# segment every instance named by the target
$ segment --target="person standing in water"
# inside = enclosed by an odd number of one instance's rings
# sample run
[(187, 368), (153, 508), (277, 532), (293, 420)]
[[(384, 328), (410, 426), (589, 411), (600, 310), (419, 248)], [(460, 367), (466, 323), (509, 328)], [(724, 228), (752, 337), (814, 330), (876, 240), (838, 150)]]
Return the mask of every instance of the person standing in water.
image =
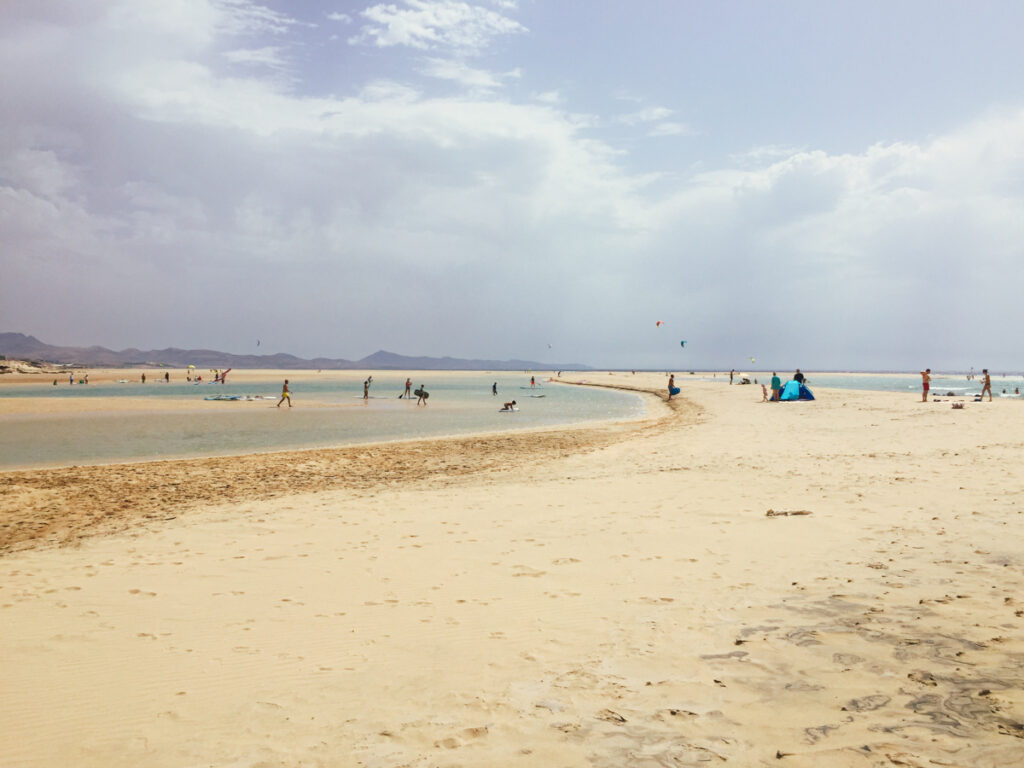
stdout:
[(405, 385), (405, 389), (403, 395), (399, 396), (407, 399), (411, 399), (411, 379), (407, 378)]
[(492, 383), (492, 396), (496, 396), (498, 392), (497, 391), (497, 382)]
[(370, 383), (369, 379), (364, 380), (364, 385), (363, 400), (367, 400), (369, 396), (369, 389)]
[(282, 403), (287, 399), (289, 407), (292, 407), (292, 403), (290, 397), (290, 392), (288, 384), (289, 384), (288, 380), (284, 380), (281, 398), (277, 404), (278, 409)]
[(429, 396), (424, 387), (425, 386), (421, 384), (420, 388), (416, 392), (418, 398), (417, 405), (421, 405), (426, 406), (427, 404), (426, 400), (428, 396)]

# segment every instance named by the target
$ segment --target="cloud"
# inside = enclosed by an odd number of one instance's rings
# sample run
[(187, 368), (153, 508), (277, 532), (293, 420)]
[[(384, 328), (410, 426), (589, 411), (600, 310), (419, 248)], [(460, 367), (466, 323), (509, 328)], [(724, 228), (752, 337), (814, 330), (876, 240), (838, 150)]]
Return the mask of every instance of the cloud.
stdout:
[(649, 108), (618, 116), (616, 121), (631, 126), (647, 123), (661, 121), (673, 114), (673, 110), (662, 107), (649, 107)]
[(492, 10), (456, 0), (405, 0), (403, 8), (393, 4), (380, 4), (365, 9), (360, 14), (367, 22), (350, 42), (354, 44), (369, 42), (378, 47), (405, 46), (423, 50), (439, 48), (447, 48), (467, 53), (481, 51), (495, 36), (519, 33), (527, 30), (521, 24)]
[(454, 81), (471, 88), (489, 90), (500, 87), (501, 81), (491, 73), (484, 70), (472, 68), (461, 61), (446, 59), (428, 58), (421, 70), (424, 74), (435, 78)]
[(282, 48), (278, 46), (266, 46), (256, 49), (239, 49), (223, 52), (223, 57), (232, 63), (266, 67), (273, 70), (282, 71), (289, 69), (289, 63)]
[(348, 14), (339, 12), (332, 12), (327, 14), (327, 18), (332, 21), (341, 22), (347, 24), (351, 24), (353, 21), (352, 17)]
[[(235, 350), (257, 330), (270, 350), (358, 358), (381, 347), (404, 353), (537, 359), (553, 341), (566, 357), (598, 365), (681, 367), (678, 346), (648, 332), (653, 319), (664, 319), (688, 339), (687, 358), (725, 364), (754, 355), (769, 365), (911, 367), (940, 360), (995, 367), (1017, 347), (1011, 323), (976, 332), (984, 312), (1016, 304), (1016, 266), (1024, 254), (1024, 110), (995, 111), (928, 140), (881, 143), (841, 155), (814, 148), (756, 147), (723, 164), (686, 175), (644, 175), (630, 168), (631, 157), (601, 134), (602, 121), (572, 113), (554, 90), (521, 104), (493, 86), (501, 77), (439, 55), (426, 63), (436, 74), (479, 90), (472, 97), (436, 95), (398, 74), (363, 76), (340, 98), (303, 90), (297, 81), (283, 83), (263, 66), (237, 66), (278, 45), (283, 63), (302, 26), (247, 13), (255, 7), (192, 0), (191, 15), (160, 2), (133, 1), (64, 21), (57, 12), (0, 35), (0, 66), (20, 74), (0, 84), (0, 242), (4, 243), (5, 280), (0, 281), (0, 329), (25, 330), (49, 341), (126, 347), (207, 346)], [(671, 123), (672, 112), (656, 107), (630, 113), (631, 125), (651, 132)], [(244, 12), (260, 22), (224, 23), (224, 14)]]

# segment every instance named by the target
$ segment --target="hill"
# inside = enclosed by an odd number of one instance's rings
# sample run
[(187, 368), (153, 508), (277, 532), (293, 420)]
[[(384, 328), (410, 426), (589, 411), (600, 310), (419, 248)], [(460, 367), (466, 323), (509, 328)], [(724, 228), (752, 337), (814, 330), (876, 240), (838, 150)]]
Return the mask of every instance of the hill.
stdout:
[(268, 355), (239, 355), (206, 349), (179, 349), (141, 350), (133, 348), (117, 351), (100, 346), (80, 347), (54, 346), (22, 333), (0, 333), (0, 355), (11, 359), (90, 367), (185, 367), (192, 364), (200, 369), (213, 368), (323, 369), (330, 370), (370, 369), (379, 370), (590, 370), (589, 366), (576, 363), (556, 363), (520, 360), (488, 360), (441, 357), (407, 356), (381, 350), (357, 361), (321, 357), (306, 359), (283, 353)]

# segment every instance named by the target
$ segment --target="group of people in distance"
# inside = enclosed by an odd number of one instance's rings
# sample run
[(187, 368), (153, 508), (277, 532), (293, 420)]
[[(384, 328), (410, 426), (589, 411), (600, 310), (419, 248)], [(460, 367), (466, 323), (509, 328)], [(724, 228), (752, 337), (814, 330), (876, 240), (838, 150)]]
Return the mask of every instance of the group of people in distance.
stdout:
[[(773, 371), (770, 384), (771, 392), (771, 396), (769, 399), (768, 390), (765, 384), (761, 384), (763, 397), (762, 402), (776, 402), (780, 401), (782, 386), (781, 379), (776, 372)], [(792, 379), (802, 386), (805, 381), (805, 377), (798, 367), (792, 378)]]
[[(991, 382), (991, 377), (987, 368), (982, 370), (982, 390), (977, 399), (982, 400), (987, 392), (990, 402), (992, 401)], [(922, 402), (927, 402), (930, 389), (931, 379), (931, 369), (927, 368), (920, 372), (922, 379)], [(973, 378), (968, 375), (968, 379)]]
[[(411, 399), (411, 395), (414, 394), (418, 397), (417, 405), (421, 405), (426, 406), (429, 395), (422, 384), (419, 389), (411, 393), (411, 379), (406, 379), (404, 391), (399, 396), (400, 399), (404, 397)], [(289, 380), (285, 379), (283, 385), (281, 398), (277, 404), (278, 407), (287, 400), (288, 406), (292, 407), (291, 395), (289, 387)], [(373, 377), (369, 376), (363, 383), (363, 399), (368, 401), (370, 385), (373, 383)]]

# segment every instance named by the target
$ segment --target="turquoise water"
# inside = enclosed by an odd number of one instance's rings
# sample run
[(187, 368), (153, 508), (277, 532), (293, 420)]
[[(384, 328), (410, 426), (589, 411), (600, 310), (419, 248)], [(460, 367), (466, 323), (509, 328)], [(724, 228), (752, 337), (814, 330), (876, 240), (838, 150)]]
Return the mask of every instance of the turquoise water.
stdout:
[[(427, 407), (416, 406), (416, 400), (397, 399), (404, 388), (405, 377), (375, 376), (369, 401), (362, 400), (362, 380), (329, 378), (291, 382), (294, 407), (275, 408), (281, 389), (281, 380), (220, 385), (92, 383), (86, 386), (0, 385), (0, 397), (104, 398), (133, 397), (153, 398), (156, 409), (162, 399), (195, 404), (195, 409), (164, 411), (101, 411), (66, 414), (0, 416), (0, 466), (4, 469), (237, 454), (534, 428), (597, 420), (624, 420), (643, 416), (646, 407), (639, 396), (611, 390), (543, 383), (531, 391), (527, 375), (460, 376), (433, 387), (428, 375), (414, 381), (413, 389), (424, 383), (430, 395)], [(203, 402), (213, 394), (263, 395), (272, 399), (243, 402)], [(515, 413), (499, 413), (503, 401), (517, 399), (520, 410)], [(491, 384), (497, 381), (499, 396), (491, 395)]]

